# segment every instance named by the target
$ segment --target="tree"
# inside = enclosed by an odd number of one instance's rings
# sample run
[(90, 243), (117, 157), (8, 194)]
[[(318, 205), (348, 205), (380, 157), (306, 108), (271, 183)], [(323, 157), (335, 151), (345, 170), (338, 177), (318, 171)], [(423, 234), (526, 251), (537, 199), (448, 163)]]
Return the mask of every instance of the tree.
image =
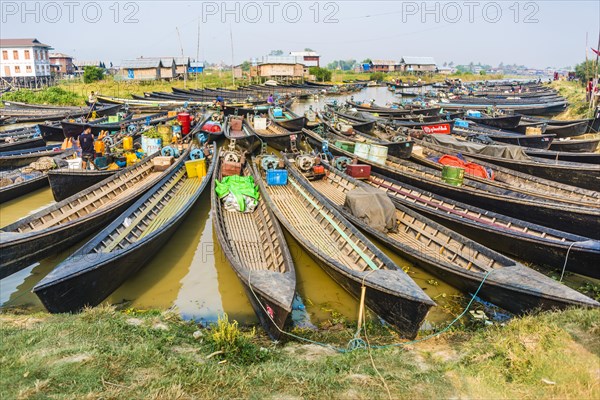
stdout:
[(313, 75), (319, 81), (325, 82), (326, 81), (330, 81), (332, 76), (332, 72), (329, 70), (324, 68), (316, 67), (310, 67), (309, 70), (309, 74)]
[(281, 50), (272, 50), (269, 55), (272, 56), (280, 56), (284, 55), (284, 52)]
[(454, 66), (454, 62), (452, 60), (448, 65), (449, 67), (453, 67)]
[(304, 51), (307, 52), (313, 52), (316, 51), (310, 48), (304, 48)]
[(372, 62), (373, 61), (369, 58), (364, 59), (361, 63), (364, 64), (371, 64)]
[(482, 70), (478, 73), (481, 75), (486, 75), (486, 71), (484, 70)]
[(104, 78), (104, 70), (100, 68), (93, 66), (86, 66), (84, 69), (83, 79), (86, 84), (101, 80)]
[(250, 69), (251, 65), (249, 61), (244, 61), (241, 65), (242, 71), (250, 71)]
[[(585, 83), (589, 79), (600, 74), (600, 65), (597, 64), (595, 60), (587, 60), (575, 66), (575, 75), (580, 81)], [(595, 74), (594, 72), (595, 69)]]
[(374, 81), (383, 81), (385, 78), (385, 74), (382, 72), (373, 72), (375, 73), (371, 73), (369, 77), (369, 80)]
[(446, 63), (445, 61), (443, 64), (443, 67), (447, 67), (448, 65), (447, 61)]

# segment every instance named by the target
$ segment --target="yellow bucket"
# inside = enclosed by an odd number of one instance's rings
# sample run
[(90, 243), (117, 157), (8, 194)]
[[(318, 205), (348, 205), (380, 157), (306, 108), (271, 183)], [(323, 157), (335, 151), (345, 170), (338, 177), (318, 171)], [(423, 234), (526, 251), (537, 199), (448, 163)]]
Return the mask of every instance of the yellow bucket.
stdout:
[(204, 159), (198, 160), (191, 160), (185, 162), (186, 171), (189, 178), (200, 176), (201, 177), (206, 176), (206, 163)]
[(132, 150), (133, 148), (133, 138), (129, 136), (123, 138), (123, 150)]

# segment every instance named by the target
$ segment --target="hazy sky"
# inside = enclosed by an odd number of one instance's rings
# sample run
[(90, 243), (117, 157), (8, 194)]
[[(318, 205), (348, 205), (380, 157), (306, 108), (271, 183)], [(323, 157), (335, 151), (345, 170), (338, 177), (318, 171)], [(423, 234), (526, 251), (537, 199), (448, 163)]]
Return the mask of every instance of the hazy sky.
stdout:
[[(195, 59), (197, 51), (202, 59), (230, 64), (232, 59), (231, 34), (233, 38), (233, 58), (236, 64), (248, 59), (268, 54), (271, 50), (296, 51), (309, 47), (321, 53), (323, 64), (336, 59), (398, 59), (402, 56), (433, 56), (439, 65), (448, 60), (462, 65), (474, 61), (496, 66), (499, 62), (524, 64), (531, 67), (562, 66), (574, 65), (586, 58), (586, 32), (588, 36), (588, 47), (597, 47), (600, 27), (600, 1), (447, 1), (435, 2), (413, 1), (228, 1), (67, 1), (29, 2), (0, 0), (0, 38), (36, 38), (62, 52), (83, 60), (97, 59), (118, 65), (122, 59), (157, 56), (181, 55), (181, 48), (177, 32), (178, 27), (185, 54)], [(198, 28), (200, 21), (200, 38), (198, 51)]]

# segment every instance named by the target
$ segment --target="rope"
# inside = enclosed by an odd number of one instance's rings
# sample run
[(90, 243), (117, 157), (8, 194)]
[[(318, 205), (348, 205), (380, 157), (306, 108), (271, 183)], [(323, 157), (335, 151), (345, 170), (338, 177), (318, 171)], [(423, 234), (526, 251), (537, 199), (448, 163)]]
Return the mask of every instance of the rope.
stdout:
[[(353, 338), (348, 344), (347, 349), (339, 348), (329, 344), (320, 342), (305, 338), (283, 330), (277, 325), (269, 313), (265, 308), (256, 294), (251, 283), (251, 277), (252, 271), (249, 271), (248, 278), (248, 285), (252, 294), (261, 308), (271, 321), (274, 326), (280, 333), (296, 339), (323, 347), (332, 349), (337, 352), (342, 353), (350, 352), (356, 349), (384, 349), (390, 347), (399, 347), (417, 343), (427, 340), (440, 335), (448, 330), (461, 318), (466, 314), (482, 288), (489, 275), (496, 270), (491, 269), (485, 274), (477, 289), (473, 294), (469, 302), (461, 314), (456, 317), (450, 324), (440, 331), (433, 333), (422, 338), (406, 342), (392, 344), (379, 346), (373, 346), (366, 342), (359, 338)], [(364, 325), (365, 335), (366, 338), (366, 325)], [(363, 283), (364, 286), (364, 278)]]
[(559, 281), (560, 282), (562, 282), (566, 268), (568, 260), (568, 258), (571, 248), (578, 242), (572, 242), (568, 249), (566, 254), (564, 263)]

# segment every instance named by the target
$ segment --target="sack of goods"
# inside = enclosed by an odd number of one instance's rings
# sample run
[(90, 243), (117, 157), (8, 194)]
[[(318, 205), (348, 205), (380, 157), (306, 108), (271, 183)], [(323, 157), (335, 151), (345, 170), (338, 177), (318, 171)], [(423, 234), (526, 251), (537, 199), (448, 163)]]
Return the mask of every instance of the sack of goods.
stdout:
[(256, 209), (260, 196), (258, 188), (252, 176), (243, 176), (233, 175), (225, 177), (220, 181), (216, 180), (216, 184), (215, 191), (222, 203), (225, 210), (235, 212), (240, 212), (251, 213)]

